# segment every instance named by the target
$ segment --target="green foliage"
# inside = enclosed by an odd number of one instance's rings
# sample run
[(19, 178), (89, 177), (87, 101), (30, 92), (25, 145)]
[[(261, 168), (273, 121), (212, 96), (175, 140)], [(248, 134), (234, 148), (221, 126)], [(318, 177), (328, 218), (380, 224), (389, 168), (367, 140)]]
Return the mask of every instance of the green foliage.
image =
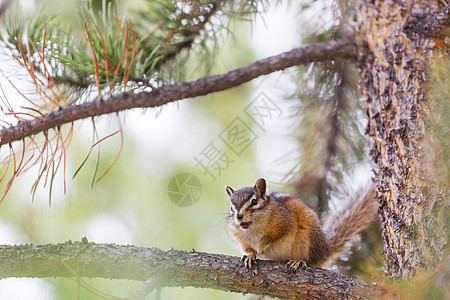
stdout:
[[(26, 17), (17, 6), (4, 19), (5, 32), (1, 36), (2, 43), (11, 55), (21, 58), (21, 50), (25, 58), (31, 57), (30, 61), (33, 65), (36, 72), (46, 76), (43, 64), (45, 59), (50, 74), (58, 85), (65, 85), (67, 96), (75, 101), (88, 91), (94, 91), (97, 84), (103, 96), (117, 94), (125, 89), (130, 90), (159, 87), (185, 78), (184, 65), (189, 58), (189, 49), (194, 49), (196, 53), (201, 53), (202, 60), (198, 60), (200, 68), (208, 72), (211, 68), (224, 32), (229, 33), (231, 20), (254, 15), (258, 10), (258, 2), (244, 1), (237, 3), (233, 1), (208, 0), (198, 1), (148, 0), (139, 2), (139, 9), (131, 8), (128, 12), (116, 2), (108, 2), (104, 0), (100, 8), (91, 1), (82, 3), (77, 7), (78, 24), (69, 25), (55, 15), (51, 16), (43, 7), (39, 13)], [(35, 53), (43, 48), (43, 59)], [(30, 47), (32, 41), (37, 49)]]
[[(5, 57), (13, 56), (34, 89), (31, 93), (30, 100), (24, 96), (25, 87), (14, 87), (27, 102), (27, 106), (10, 107), (7, 99), (3, 108), (4, 114), (12, 114), (20, 122), (22, 114), (37, 118), (65, 106), (108, 97), (125, 92), (137, 92), (152, 89), (184, 79), (186, 73), (193, 70), (196, 77), (203, 75), (212, 69), (218, 50), (235, 19), (256, 15), (258, 2), (241, 2), (212, 0), (183, 2), (169, 0), (147, 1), (139, 2), (139, 8), (128, 8), (115, 1), (96, 1), (70, 3), (76, 8), (76, 20), (67, 21), (67, 15), (51, 11), (47, 5), (53, 2), (49, 0), (40, 2), (41, 8), (38, 14), (22, 11), (18, 4), (2, 19), (5, 30), (0, 32), (0, 44)], [(54, 178), (60, 166), (65, 169), (65, 151), (70, 142), (71, 132), (62, 139), (61, 129), (57, 128), (50, 137), (46, 131), (41, 142), (34, 143), (35, 136), (27, 144), (23, 153), (30, 153), (23, 161), (32, 165), (40, 164), (41, 168), (32, 188), (33, 199), (39, 184), (50, 182), (50, 203)], [(97, 164), (93, 172), (91, 186), (101, 177), (97, 173), (100, 156), (99, 146), (94, 146), (102, 140), (95, 133), (92, 147), (75, 172), (74, 177), (85, 164), (93, 149), (97, 151)], [(6, 169), (15, 162), (15, 153), (22, 153), (21, 146), (4, 159), (2, 167)], [(15, 72), (4, 72), (4, 76), (12, 83), (17, 77)], [(13, 170), (6, 179), (12, 183), (17, 174)], [(40, 153), (40, 159), (32, 159), (36, 152)], [(96, 132), (94, 117), (92, 131)], [(6, 119), (8, 125), (14, 124)], [(10, 189), (8, 184), (5, 193)]]

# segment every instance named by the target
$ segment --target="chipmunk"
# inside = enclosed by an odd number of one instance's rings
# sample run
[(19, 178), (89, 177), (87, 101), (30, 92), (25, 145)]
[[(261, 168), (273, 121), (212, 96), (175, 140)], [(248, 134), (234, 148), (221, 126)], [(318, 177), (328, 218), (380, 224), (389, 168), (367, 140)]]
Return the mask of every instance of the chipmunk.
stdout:
[(257, 258), (279, 261), (288, 261), (288, 268), (295, 271), (300, 266), (321, 267), (344, 249), (345, 245), (353, 235), (365, 228), (373, 219), (376, 214), (377, 206), (375, 199), (375, 188), (372, 184), (367, 190), (350, 198), (342, 210), (332, 215), (327, 221), (323, 227), (316, 213), (299, 199), (293, 195), (275, 192), (267, 193), (266, 182), (265, 178), (259, 178), (253, 187), (245, 187), (235, 191), (230, 187), (226, 185), (226, 191), (230, 197), (231, 206), (227, 221), (227, 231), (242, 250), (244, 265), (251, 270)]

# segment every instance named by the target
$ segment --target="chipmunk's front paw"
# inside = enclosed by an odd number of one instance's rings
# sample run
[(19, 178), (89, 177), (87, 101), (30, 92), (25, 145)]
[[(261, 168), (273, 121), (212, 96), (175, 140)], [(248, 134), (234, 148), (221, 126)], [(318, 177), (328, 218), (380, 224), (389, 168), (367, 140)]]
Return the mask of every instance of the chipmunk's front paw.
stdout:
[(306, 269), (307, 265), (305, 261), (301, 260), (290, 260), (287, 262), (287, 266), (288, 268), (291, 272), (295, 272), (299, 267), (303, 270)]
[(259, 255), (263, 255), (269, 247), (269, 245), (260, 245), (257, 249), (258, 256)]
[(242, 260), (244, 262), (244, 266), (249, 269), (252, 273), (256, 275), (257, 274), (256, 263), (256, 256), (251, 254), (247, 255), (243, 255)]

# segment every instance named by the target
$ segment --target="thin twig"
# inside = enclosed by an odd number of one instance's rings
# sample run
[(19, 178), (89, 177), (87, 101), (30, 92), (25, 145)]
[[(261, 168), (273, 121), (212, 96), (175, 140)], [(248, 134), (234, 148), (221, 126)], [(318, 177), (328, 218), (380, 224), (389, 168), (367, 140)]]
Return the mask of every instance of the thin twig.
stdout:
[[(123, 147), (124, 139), (123, 132), (123, 128), (121, 123), (119, 114), (117, 112), (117, 117), (119, 125), (119, 130), (115, 132), (111, 135), (107, 137), (107, 138), (111, 136), (117, 134), (115, 133), (120, 133), (120, 142), (119, 149), (113, 161), (103, 174), (97, 179), (96, 183), (98, 183), (109, 171), (114, 165), (118, 159), (122, 151)], [(100, 141), (96, 142), (99, 143)]]
[(98, 63), (94, 48), (93, 47), (87, 26), (86, 22), (84, 22), (84, 25), (85, 31), (89, 44), (93, 60), (93, 62), (95, 70), (96, 83), (98, 91), (99, 97), (101, 100), (101, 90), (99, 78), (99, 72)]
[(136, 44), (136, 39), (134, 30), (132, 24), (131, 20), (128, 20), (128, 22), (132, 37), (132, 52), (130, 62), (128, 68), (129, 69), (125, 68), (124, 75), (124, 93), (126, 88), (126, 87), (129, 76), (134, 61), (136, 50), (135, 52)]
[(450, 4), (445, 6), (445, 7), (433, 14), (422, 15), (418, 15), (412, 16), (411, 20), (405, 25), (404, 32), (411, 37), (421, 38), (424, 37), (430, 38), (432, 37), (436, 37), (442, 29), (450, 26)]
[(227, 0), (218, 0), (211, 3), (209, 8), (202, 11), (198, 16), (198, 18), (203, 17), (203, 20), (195, 25), (190, 30), (185, 32), (181, 32), (185, 38), (189, 37), (189, 39), (184, 39), (184, 41), (173, 45), (172, 49), (164, 54), (160, 60), (155, 65), (156, 69), (160, 69), (166, 63), (175, 57), (184, 49), (190, 48), (193, 44), (196, 36), (199, 36), (202, 31), (209, 22), (211, 17), (222, 8), (226, 1)]
[[(110, 84), (110, 90), (112, 90), (113, 86), (119, 70), (120, 68), (125, 55), (127, 56), (127, 61), (128, 59), (128, 36), (126, 35), (125, 34), (124, 30), (120, 24), (120, 23), (117, 18), (114, 14), (114, 19), (121, 32), (123, 40), (124, 40), (124, 48), (119, 59), (118, 64), (114, 72), (113, 78)], [(126, 23), (125, 27), (125, 31), (126, 31), (128, 35), (128, 23)], [(125, 65), (125, 75), (126, 73), (126, 62)]]
[(337, 145), (338, 139), (341, 134), (342, 125), (341, 122), (341, 116), (345, 106), (345, 87), (348, 83), (348, 76), (345, 64), (343, 63), (339, 63), (335, 65), (337, 73), (340, 78), (340, 83), (336, 86), (335, 91), (334, 104), (330, 112), (329, 119), (329, 129), (328, 136), (326, 140), (325, 156), (323, 160), (323, 167), (324, 171), (318, 183), (318, 212), (319, 218), (322, 216), (323, 212), (327, 210), (329, 197), (327, 195), (330, 189), (330, 185), (328, 181), (328, 174), (332, 172), (333, 164), (333, 159), (335, 158), (337, 151)]
[[(106, 44), (99, 28), (92, 17), (91, 16), (90, 20), (94, 26), (101, 41), (102, 46), (102, 50), (101, 52), (104, 62), (105, 72), (106, 82), (109, 87), (109, 76), (108, 72), (109, 66), (109, 61), (107, 57), (107, 51)], [(111, 90), (110, 93), (111, 95)]]
[(145, 281), (132, 295), (125, 299), (130, 300), (145, 300), (145, 299), (154, 289), (158, 287), (158, 281), (156, 280), (152, 277), (151, 277)]
[(82, 287), (86, 289), (91, 293), (98, 297), (105, 299), (110, 299), (121, 300), (125, 298), (120, 297), (116, 297), (105, 293), (94, 287), (81, 278), (82, 277), (77, 274), (67, 263), (67, 262), (63, 260), (61, 262), (74, 277), (77, 278), (78, 282)]

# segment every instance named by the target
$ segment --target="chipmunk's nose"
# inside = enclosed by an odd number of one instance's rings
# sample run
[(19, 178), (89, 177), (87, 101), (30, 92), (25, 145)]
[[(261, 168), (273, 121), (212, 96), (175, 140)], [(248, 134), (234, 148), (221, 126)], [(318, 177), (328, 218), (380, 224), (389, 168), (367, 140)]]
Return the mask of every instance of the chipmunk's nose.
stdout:
[(238, 220), (241, 220), (243, 218), (243, 214), (238, 213), (236, 217), (237, 217)]

